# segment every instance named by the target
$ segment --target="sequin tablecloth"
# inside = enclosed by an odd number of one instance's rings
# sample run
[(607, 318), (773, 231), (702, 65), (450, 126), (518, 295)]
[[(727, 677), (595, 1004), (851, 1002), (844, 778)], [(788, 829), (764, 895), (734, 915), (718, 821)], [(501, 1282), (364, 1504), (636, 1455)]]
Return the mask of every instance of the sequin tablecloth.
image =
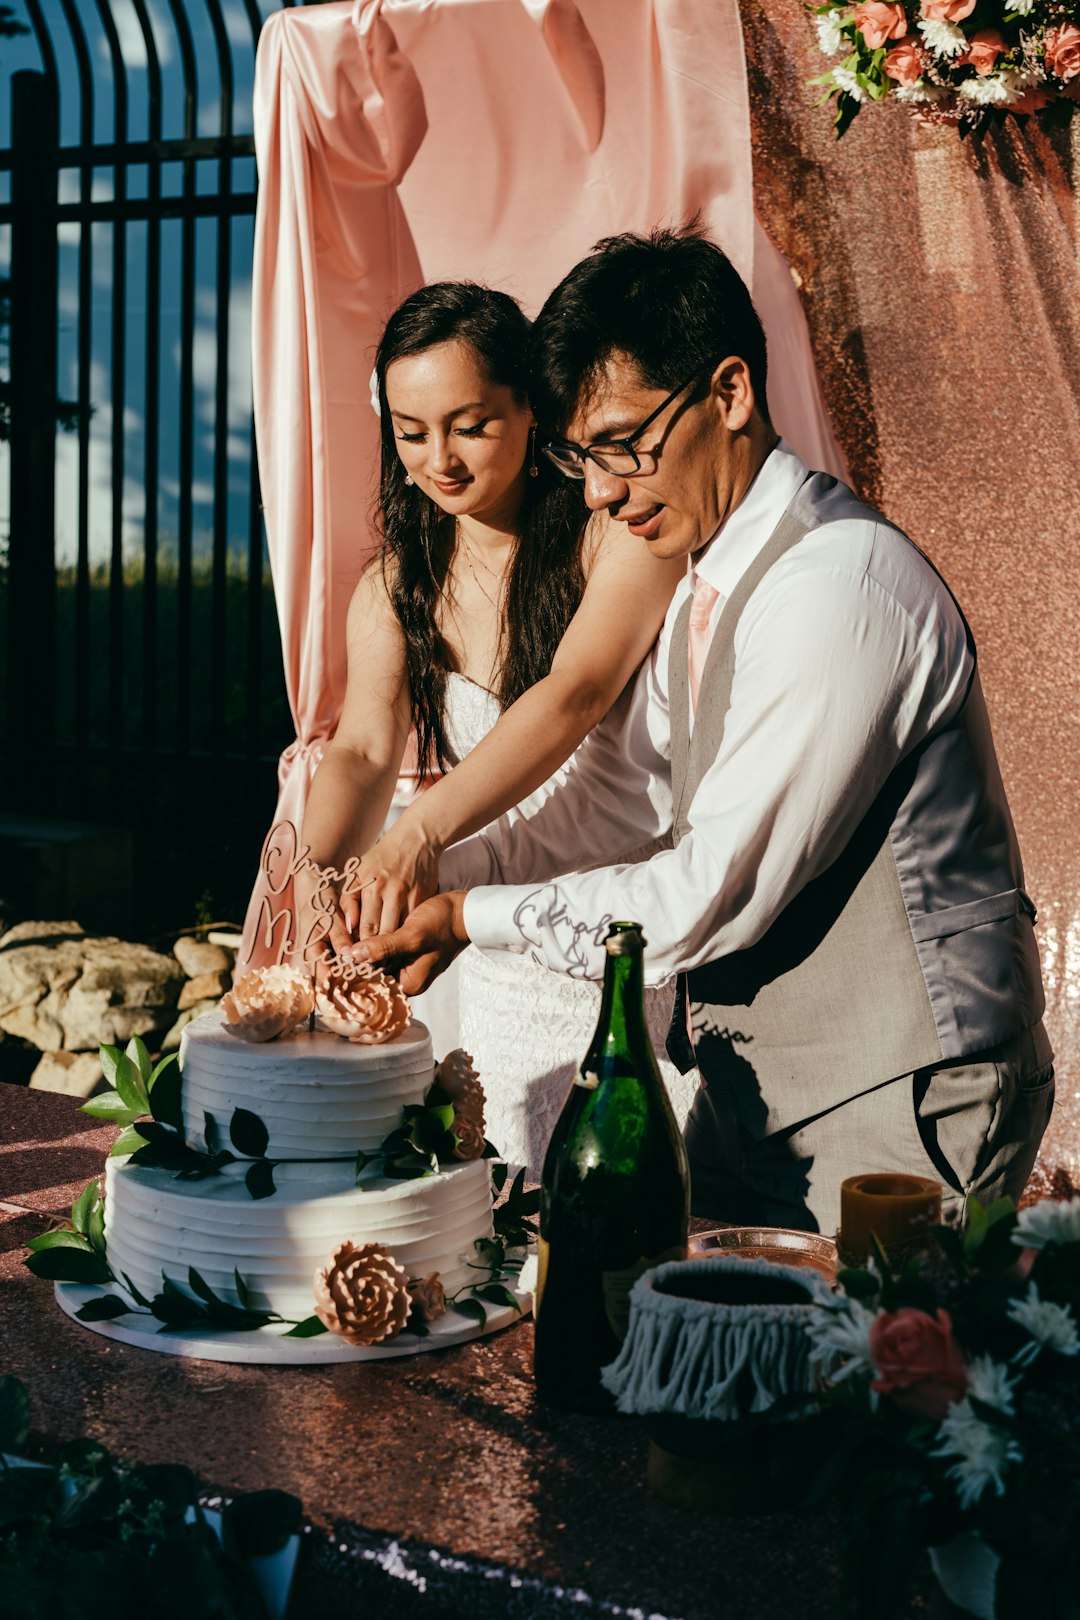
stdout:
[(17, 1374), (30, 1390), (37, 1449), (84, 1434), (139, 1462), (181, 1461), (222, 1492), (277, 1487), (301, 1498), (308, 1522), (289, 1620), (445, 1620), (501, 1620), (505, 1617), (658, 1620), (844, 1620), (835, 1524), (831, 1517), (711, 1519), (683, 1513), (651, 1497), (644, 1484), (646, 1434), (634, 1419), (582, 1419), (544, 1409), (534, 1398), (531, 1370), (532, 1327), (525, 1323), (483, 1343), (399, 1362), (271, 1369), (172, 1359), (104, 1340), (61, 1316), (48, 1285), (22, 1268), (23, 1246), (98, 1173), (115, 1132), (76, 1113), (72, 1100), (0, 1084), (0, 1213), (5, 1239), (0, 1267), (0, 1370)]

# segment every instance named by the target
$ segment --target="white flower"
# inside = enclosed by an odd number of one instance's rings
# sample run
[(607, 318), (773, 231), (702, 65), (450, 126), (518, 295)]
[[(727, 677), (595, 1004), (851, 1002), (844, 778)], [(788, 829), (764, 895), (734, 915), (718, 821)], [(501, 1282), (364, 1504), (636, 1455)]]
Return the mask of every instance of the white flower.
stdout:
[(538, 1275), (538, 1256), (532, 1252), (525, 1260), (522, 1266), (515, 1285), (519, 1292), (528, 1293), (535, 1292)]
[(966, 48), (967, 40), (962, 29), (950, 22), (919, 18), (918, 27), (928, 48), (938, 57), (951, 58), (959, 54)]
[(1013, 1393), (1017, 1379), (1010, 1376), (1006, 1366), (995, 1362), (987, 1354), (973, 1358), (968, 1367), (968, 1395), (1009, 1415), (1014, 1412)]
[(1080, 1195), (1062, 1202), (1047, 1200), (1021, 1210), (1011, 1241), (1018, 1246), (1041, 1249), (1052, 1243), (1063, 1245), (1080, 1242)]
[(1042, 81), (1042, 75), (1034, 68), (1026, 67), (1024, 68), (1003, 70), (998, 76), (1004, 92), (1003, 104), (1009, 105), (1019, 100), (1033, 87)]
[(839, 67), (833, 70), (832, 78), (834, 83), (841, 92), (848, 95), (857, 102), (864, 102), (867, 98), (866, 90), (858, 82), (854, 71), (843, 67)]
[(980, 105), (1006, 105), (1011, 98), (1009, 89), (999, 74), (982, 77), (976, 77), (966, 80), (958, 86), (958, 92), (961, 97)]
[(1008, 9), (1016, 14), (1025, 16), (1031, 13), (1036, 0), (1011, 0)]
[(840, 26), (846, 14), (838, 7), (825, 13), (817, 15), (815, 19), (819, 48), (825, 55), (836, 55), (843, 47), (844, 41)]
[(1030, 1335), (1031, 1342), (1015, 1354), (1013, 1361), (1022, 1366), (1029, 1365), (1044, 1347), (1064, 1356), (1080, 1355), (1080, 1338), (1074, 1318), (1068, 1308), (1053, 1302), (1040, 1300), (1036, 1284), (1030, 1283), (1025, 1297), (1011, 1301), (1006, 1313), (1009, 1319), (1015, 1322)]
[(897, 99), (903, 102), (914, 104), (935, 103), (951, 93), (946, 87), (927, 84), (921, 77), (915, 84), (909, 86), (897, 85), (894, 90)]
[(381, 416), (381, 404), (378, 371), (376, 367), (372, 372), (369, 380), (370, 396), (370, 401), (372, 408), (377, 416)]
[(954, 1457), (959, 1459), (945, 1471), (955, 1481), (961, 1508), (965, 1510), (977, 1503), (989, 1485), (993, 1485), (998, 1496), (1004, 1495), (1004, 1472), (1010, 1463), (1022, 1461), (1023, 1453), (1018, 1443), (1006, 1430), (984, 1422), (973, 1410), (967, 1398), (949, 1407), (938, 1429), (943, 1441), (930, 1455), (941, 1458)]
[(812, 1364), (820, 1365), (825, 1373), (837, 1382), (854, 1374), (872, 1377), (876, 1371), (870, 1348), (870, 1332), (876, 1313), (854, 1298), (840, 1296), (817, 1310), (810, 1321), (808, 1332), (812, 1345), (810, 1360)]

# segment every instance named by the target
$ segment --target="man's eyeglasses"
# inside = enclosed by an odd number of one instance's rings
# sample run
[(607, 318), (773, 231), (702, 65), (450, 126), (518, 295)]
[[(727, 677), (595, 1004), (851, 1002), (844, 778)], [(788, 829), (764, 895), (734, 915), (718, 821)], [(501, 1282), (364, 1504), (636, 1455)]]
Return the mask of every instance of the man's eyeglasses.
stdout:
[(636, 430), (626, 438), (609, 441), (597, 441), (585, 447), (568, 440), (551, 439), (542, 446), (543, 453), (566, 477), (584, 480), (586, 459), (591, 460), (604, 471), (619, 477), (629, 478), (641, 471), (642, 461), (635, 444), (666, 408), (693, 384), (697, 384), (715, 368), (711, 364), (706, 371), (698, 371), (669, 394)]

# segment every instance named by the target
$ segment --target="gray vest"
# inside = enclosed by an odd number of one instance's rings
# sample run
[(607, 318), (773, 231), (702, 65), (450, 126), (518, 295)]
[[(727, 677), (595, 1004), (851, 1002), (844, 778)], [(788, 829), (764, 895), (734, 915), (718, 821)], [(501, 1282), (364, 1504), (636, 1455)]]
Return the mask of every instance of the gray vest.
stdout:
[[(899, 1075), (981, 1051), (1024, 1032), (1040, 1019), (1044, 1002), (1032, 904), (1024, 892), (1021, 863), (977, 672), (957, 714), (899, 763), (841, 856), (794, 898), (757, 943), (682, 975), (667, 1049), (684, 1072), (696, 1060), (707, 1084), (721, 1086), (745, 1129), (760, 1139)], [(770, 567), (813, 528), (845, 519), (885, 522), (832, 477), (815, 473), (802, 485), (774, 532), (725, 603), (708, 651), (691, 738), (687, 665), (689, 600), (675, 623), (669, 661), (674, 841), (686, 836), (690, 805), (721, 745), (735, 667), (734, 635), (742, 610)], [(685, 1034), (687, 996), (694, 1043)]]

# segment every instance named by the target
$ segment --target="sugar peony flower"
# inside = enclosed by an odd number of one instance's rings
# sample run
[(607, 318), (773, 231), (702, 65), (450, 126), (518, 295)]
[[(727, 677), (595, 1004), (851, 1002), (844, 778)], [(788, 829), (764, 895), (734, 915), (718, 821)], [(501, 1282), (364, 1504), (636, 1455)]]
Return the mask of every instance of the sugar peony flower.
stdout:
[(891, 39), (901, 39), (907, 32), (907, 20), (903, 5), (897, 0), (864, 0), (855, 6), (853, 17), (856, 29), (861, 33), (867, 49), (874, 50), (881, 48)]
[(969, 41), (967, 50), (957, 58), (957, 65), (968, 64), (974, 67), (977, 74), (982, 77), (990, 75), (994, 70), (1000, 55), (1006, 50), (1006, 43), (1000, 31), (995, 28), (984, 28), (973, 34)]
[(1016, 1353), (1012, 1361), (1024, 1367), (1034, 1361), (1042, 1349), (1048, 1349), (1066, 1357), (1080, 1355), (1080, 1340), (1075, 1319), (1067, 1307), (1040, 1298), (1037, 1286), (1031, 1282), (1024, 1297), (1011, 1301), (1005, 1314), (1030, 1335), (1029, 1343)]
[(950, 22), (923, 18), (918, 21), (918, 28), (928, 49), (938, 57), (951, 59), (967, 48), (967, 37), (961, 29)]
[(945, 22), (956, 24), (967, 18), (975, 10), (976, 0), (921, 0), (921, 18), (931, 21)]
[(365, 1345), (380, 1343), (400, 1332), (405, 1327), (411, 1308), (411, 1299), (406, 1272), (377, 1243), (368, 1243), (358, 1247), (347, 1240), (337, 1246), (324, 1267), (316, 1271), (313, 1282), (316, 1315), (325, 1326), (351, 1343)]
[(358, 1043), (377, 1044), (391, 1039), (402, 1031), (411, 1021), (411, 1012), (407, 998), (396, 981), (378, 968), (339, 960), (329, 964), (320, 963), (317, 969), (315, 1008), (321, 1026), (329, 1032)]
[(471, 1056), (462, 1049), (454, 1049), (435, 1068), (435, 1080), (453, 1101), (456, 1113), (474, 1118), (483, 1129), (486, 1097)]
[(232, 1033), (249, 1042), (268, 1041), (295, 1027), (311, 1014), (314, 1005), (313, 986), (307, 975), (292, 967), (279, 965), (254, 969), (241, 976), (221, 1000), (221, 1008), (227, 1019)]
[(454, 1157), (460, 1161), (469, 1162), (482, 1158), (486, 1145), (485, 1132), (483, 1122), (471, 1116), (456, 1111), (451, 1129), (457, 1140), (454, 1150)]
[(445, 1314), (447, 1308), (444, 1287), (437, 1273), (433, 1273), (422, 1279), (415, 1279), (408, 1284), (413, 1309), (421, 1316), (424, 1321), (430, 1323)]
[(1065, 1201), (1046, 1200), (1018, 1211), (1017, 1224), (1012, 1235), (1012, 1243), (1039, 1251), (1051, 1244), (1066, 1245), (1080, 1242), (1080, 1195)]
[(905, 39), (887, 52), (882, 64), (884, 72), (901, 85), (909, 87), (915, 85), (920, 80), (924, 65), (923, 54), (918, 44), (912, 39)]
[(1047, 31), (1045, 38), (1045, 59), (1047, 71), (1056, 77), (1067, 82), (1080, 75), (1080, 26), (1071, 22), (1064, 22)]
[(950, 1406), (962, 1397), (969, 1386), (965, 1360), (952, 1335), (952, 1322), (947, 1312), (938, 1308), (935, 1316), (907, 1306), (894, 1313), (883, 1312), (876, 1316), (869, 1332), (870, 1348), (877, 1376), (871, 1386), (878, 1394), (886, 1394), (903, 1410), (939, 1421)]

